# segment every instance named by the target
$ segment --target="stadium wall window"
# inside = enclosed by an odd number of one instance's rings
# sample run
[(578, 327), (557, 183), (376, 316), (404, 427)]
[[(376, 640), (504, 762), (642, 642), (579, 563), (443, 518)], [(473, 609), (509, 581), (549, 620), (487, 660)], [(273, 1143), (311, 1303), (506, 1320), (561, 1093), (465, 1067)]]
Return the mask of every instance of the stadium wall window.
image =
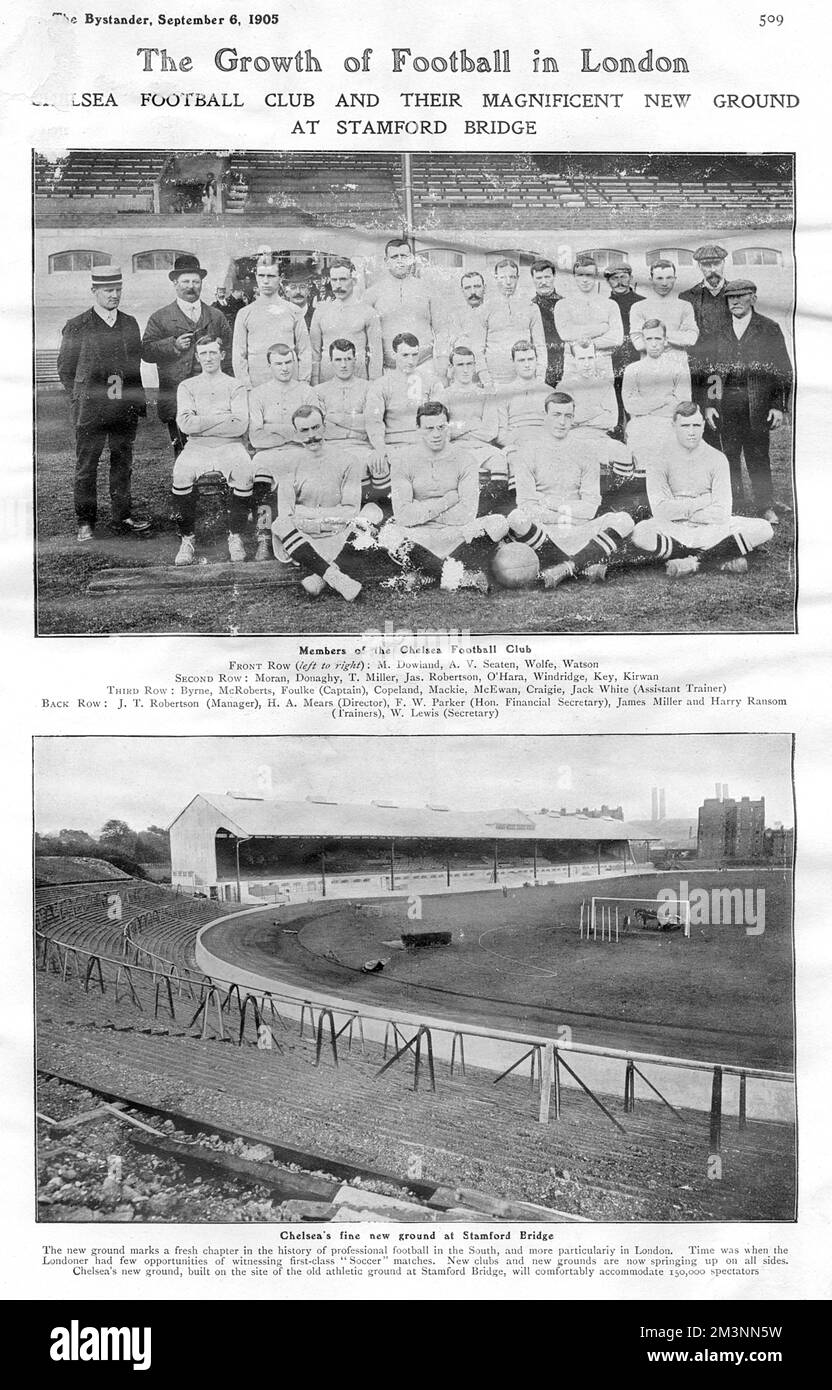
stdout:
[(732, 254), (732, 266), (781, 266), (783, 262), (782, 253), (776, 249), (760, 247), (751, 247), (735, 250)]
[(673, 261), (677, 266), (694, 266), (692, 251), (686, 248), (676, 247), (664, 247), (648, 251), (645, 258), (648, 267), (652, 266), (657, 260), (666, 259)]
[(172, 269), (176, 258), (182, 256), (190, 254), (181, 250), (163, 249), (155, 249), (134, 254), (132, 258), (132, 267), (134, 272), (143, 271), (168, 271)]
[(112, 259), (109, 254), (93, 250), (77, 249), (54, 254), (49, 256), (49, 273), (77, 272), (90, 271), (93, 267), (111, 264)]
[(587, 248), (577, 253), (577, 260), (586, 255), (591, 257), (601, 271), (626, 262), (628, 258), (624, 251), (611, 248)]
[(465, 263), (464, 254), (455, 250), (447, 248), (433, 248), (418, 251), (419, 258), (432, 267), (463, 270)]
[(531, 253), (527, 251), (522, 251), (514, 249), (499, 250), (501, 251), (488, 252), (486, 259), (488, 267), (493, 268), (501, 259), (511, 259), (515, 261), (522, 267), (529, 267), (537, 257), (536, 253)]

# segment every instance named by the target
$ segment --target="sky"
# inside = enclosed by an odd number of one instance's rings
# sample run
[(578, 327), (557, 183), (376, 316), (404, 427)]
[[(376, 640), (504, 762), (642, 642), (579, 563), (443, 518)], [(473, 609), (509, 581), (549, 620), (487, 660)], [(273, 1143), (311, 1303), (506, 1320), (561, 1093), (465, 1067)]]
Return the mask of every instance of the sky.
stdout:
[(621, 805), (627, 819), (650, 819), (652, 786), (665, 788), (667, 817), (695, 817), (704, 796), (714, 796), (714, 782), (727, 783), (730, 796), (766, 797), (766, 823), (792, 825), (791, 742), (788, 735), (493, 737), (174, 737), (44, 737), (35, 739), (35, 828), (42, 834), (77, 828), (95, 835), (107, 819), (118, 818), (138, 831), (152, 824), (167, 827), (197, 792), (221, 792), (299, 801), (310, 795), (363, 804), (382, 799), (403, 806), (443, 805), (455, 810), (479, 811), (514, 806), (528, 812)]

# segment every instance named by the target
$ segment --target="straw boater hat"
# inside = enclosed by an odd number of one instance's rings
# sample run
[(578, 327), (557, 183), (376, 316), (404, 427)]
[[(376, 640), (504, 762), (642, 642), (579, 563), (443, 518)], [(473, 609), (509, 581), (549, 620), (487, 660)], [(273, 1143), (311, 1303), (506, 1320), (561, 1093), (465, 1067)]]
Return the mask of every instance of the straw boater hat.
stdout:
[(95, 268), (91, 271), (92, 289), (111, 288), (122, 285), (123, 280), (121, 266), (108, 265)]

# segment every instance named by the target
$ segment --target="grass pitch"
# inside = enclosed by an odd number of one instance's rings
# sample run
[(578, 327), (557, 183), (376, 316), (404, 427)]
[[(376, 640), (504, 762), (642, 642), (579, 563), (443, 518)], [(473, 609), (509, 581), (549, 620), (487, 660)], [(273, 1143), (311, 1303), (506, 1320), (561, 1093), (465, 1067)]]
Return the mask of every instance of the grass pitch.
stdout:
[[(94, 542), (78, 546), (72, 498), (75, 444), (65, 395), (53, 386), (37, 391), (37, 629), (41, 635), (134, 633), (243, 635), (304, 632), (337, 633), (411, 629), (511, 634), (622, 632), (793, 632), (795, 582), (790, 433), (786, 428), (772, 436), (773, 475), (781, 522), (768, 549), (753, 558), (748, 577), (703, 572), (683, 581), (669, 582), (662, 568), (646, 567), (612, 573), (604, 585), (570, 581), (554, 592), (497, 590), (486, 596), (466, 590), (447, 595), (432, 588), (413, 594), (390, 593), (370, 581), (357, 605), (348, 605), (334, 592), (312, 604), (299, 588), (271, 585), (266, 575), (257, 589), (219, 585), (182, 590), (91, 594), (86, 591), (93, 576), (106, 569), (171, 565), (178, 545), (169, 505), (172, 453), (167, 430), (151, 412), (140, 425), (134, 456), (133, 491), (136, 510), (152, 517), (156, 527), (147, 541), (108, 533), (107, 466), (102, 462), (99, 474), (100, 521)], [(209, 562), (227, 559), (224, 534), (218, 528), (198, 546)]]
[[(420, 922), (409, 921), (407, 898), (320, 903), (282, 909), (276, 920), (274, 908), (209, 929), (205, 946), (243, 967), (384, 1006), (395, 1004), (427, 1015), (468, 1020), (481, 1025), (553, 1035), (560, 1025), (569, 1025), (574, 1040), (712, 1061), (775, 1068), (791, 1068), (794, 1054), (791, 874), (784, 871), (697, 872), (694, 868), (680, 873), (515, 889), (422, 897)], [(632, 932), (613, 944), (578, 939), (579, 903), (596, 894), (654, 897), (664, 887), (679, 891), (683, 879), (689, 888), (761, 890), (765, 893), (765, 930), (756, 936), (739, 923), (692, 923), (691, 935)], [(451, 929), (452, 944), (409, 952), (392, 945), (402, 930)], [(367, 977), (360, 968), (369, 959), (387, 960), (383, 973)]]

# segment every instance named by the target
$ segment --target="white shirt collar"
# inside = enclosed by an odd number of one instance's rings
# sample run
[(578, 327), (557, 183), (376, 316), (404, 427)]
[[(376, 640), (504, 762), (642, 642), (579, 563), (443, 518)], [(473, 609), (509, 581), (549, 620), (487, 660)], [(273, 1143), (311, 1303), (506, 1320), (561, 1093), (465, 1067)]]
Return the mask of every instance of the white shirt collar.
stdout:
[(732, 323), (733, 331), (737, 339), (741, 339), (744, 335), (751, 323), (751, 313), (740, 319), (732, 317)]
[(105, 310), (96, 303), (92, 306), (94, 311), (107, 325), (111, 327), (115, 325), (118, 310)]
[(176, 302), (182, 313), (194, 323), (198, 322), (201, 316), (202, 308), (201, 300), (197, 300), (195, 304), (183, 300), (177, 297)]

